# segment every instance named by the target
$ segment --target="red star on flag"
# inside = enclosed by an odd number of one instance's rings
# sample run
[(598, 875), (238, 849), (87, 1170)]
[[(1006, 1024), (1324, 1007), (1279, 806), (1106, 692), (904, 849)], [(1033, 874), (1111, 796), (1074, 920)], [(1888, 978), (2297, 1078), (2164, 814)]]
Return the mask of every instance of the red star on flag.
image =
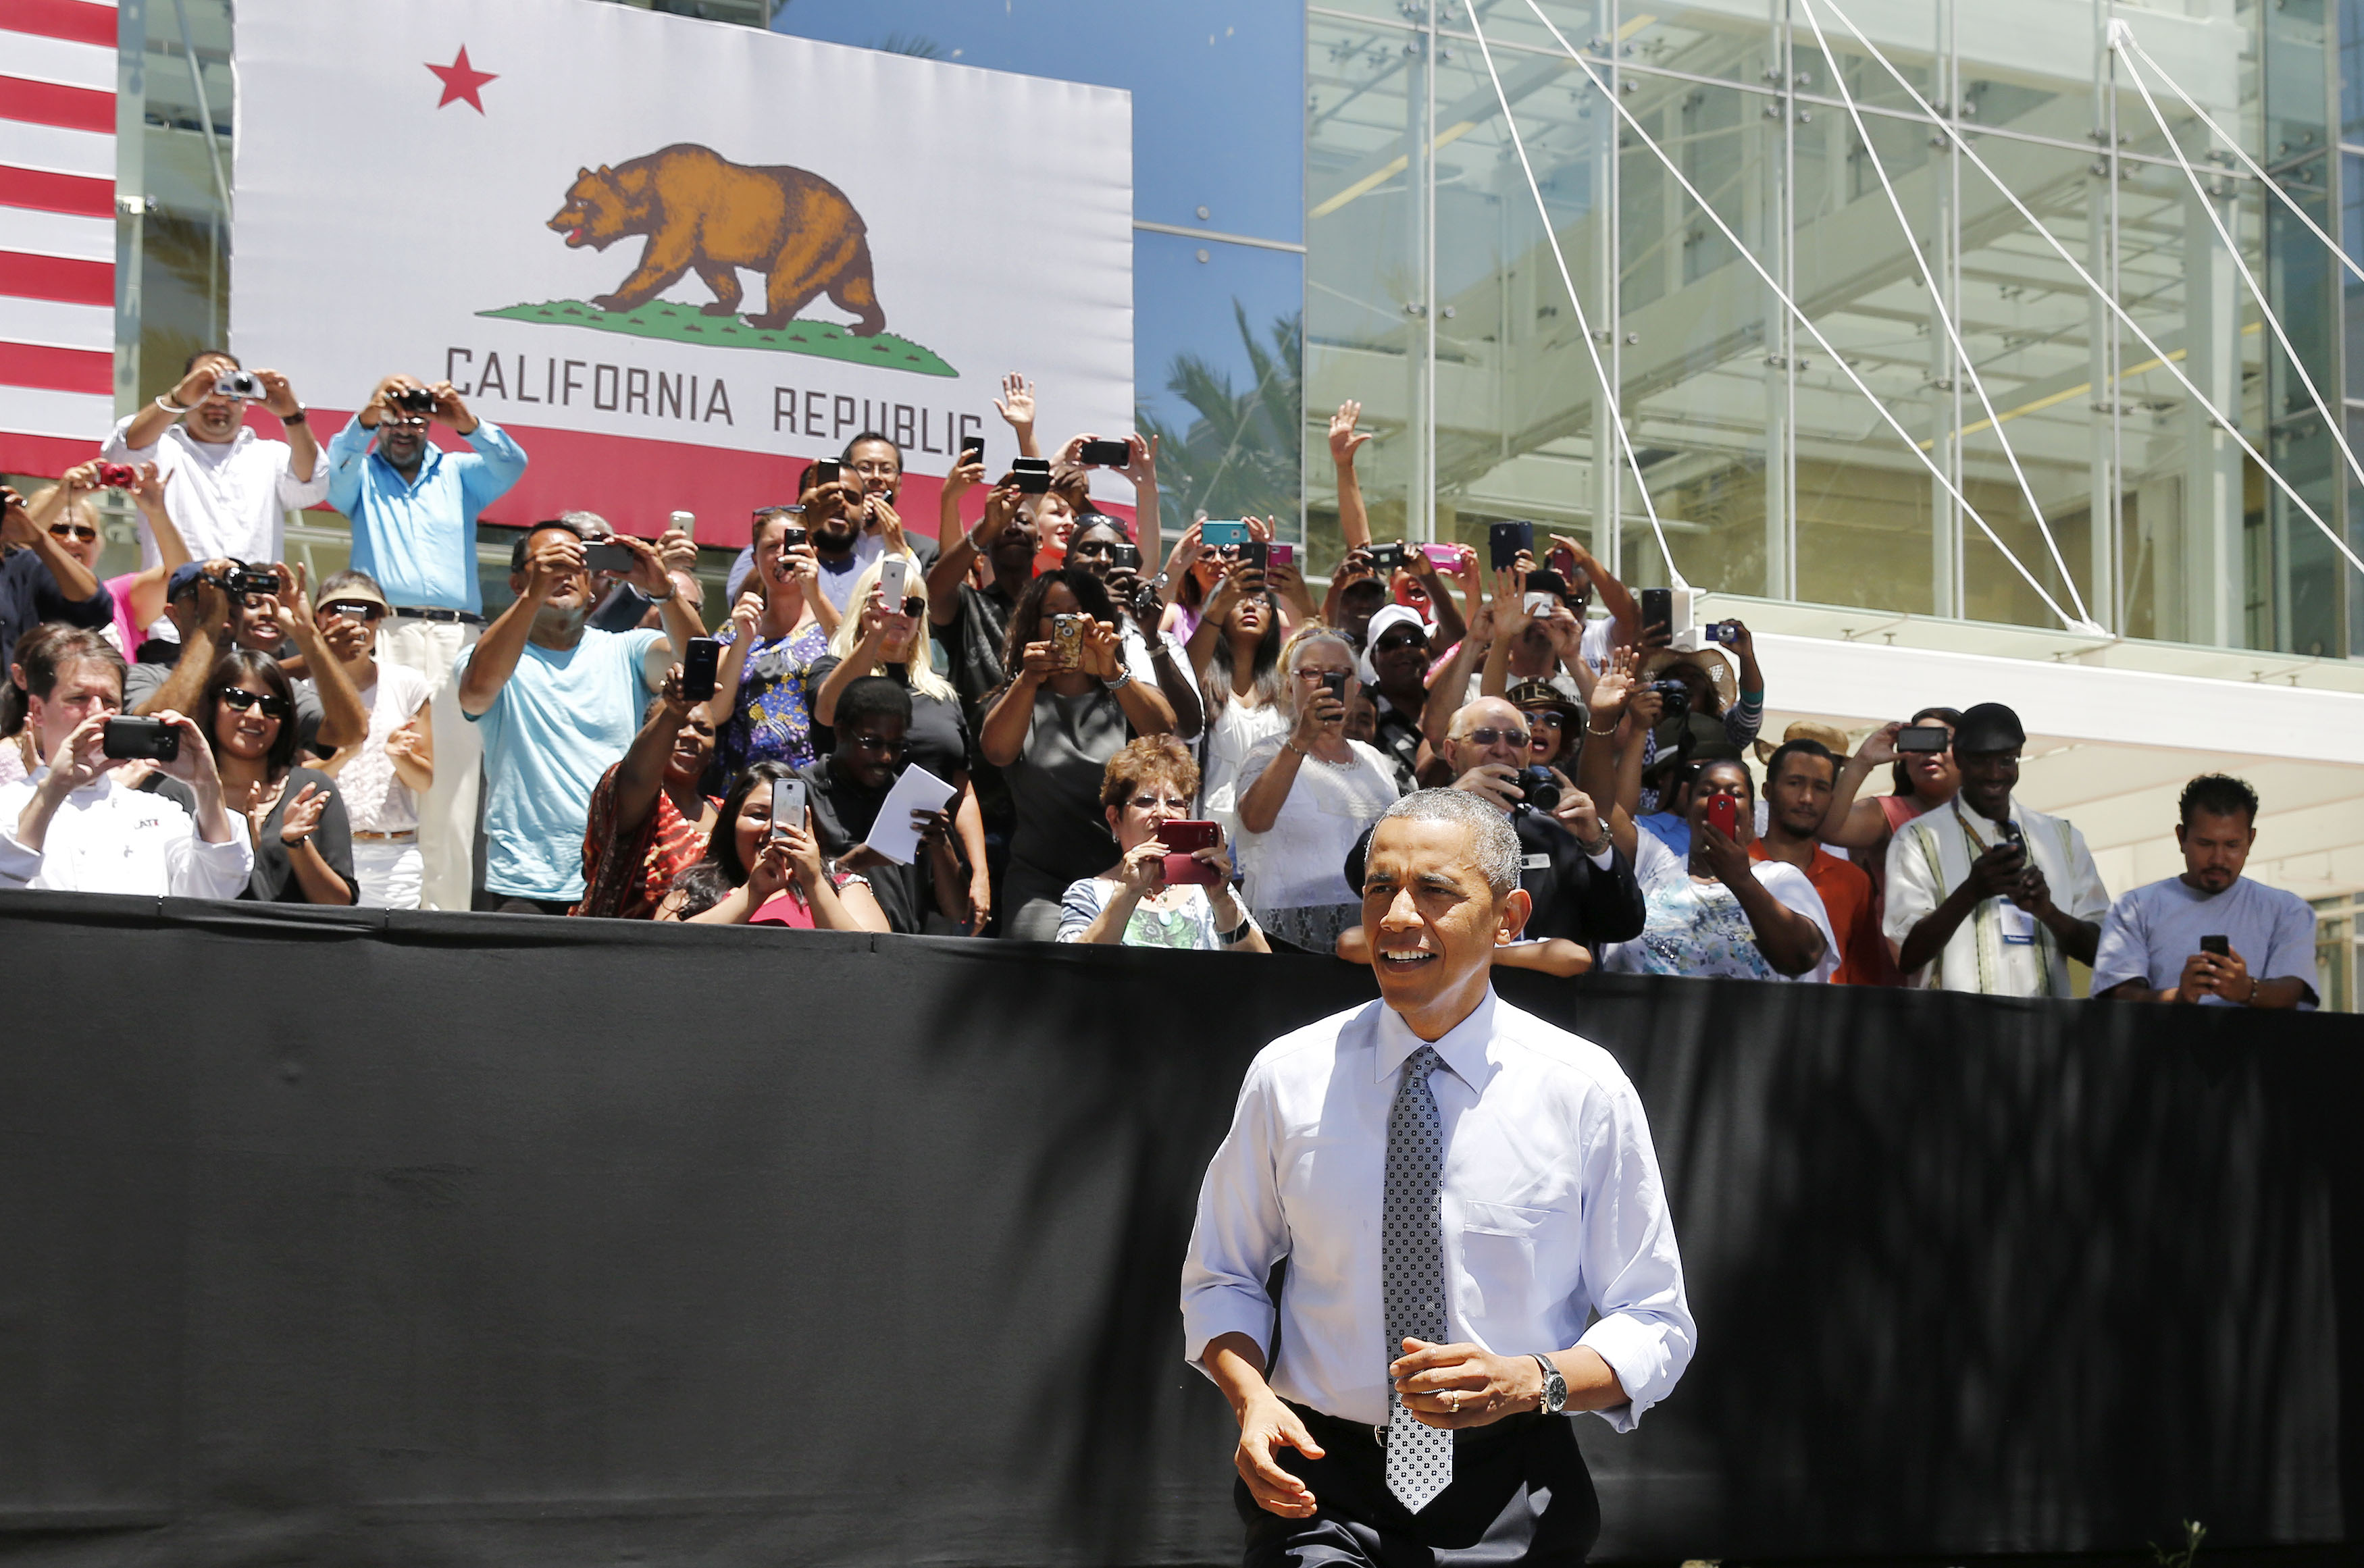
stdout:
[(483, 85), (497, 79), (496, 74), (479, 72), (471, 66), (465, 48), (463, 44), (459, 50), (454, 62), (447, 67), (427, 62), (427, 68), (443, 83), (443, 93), (437, 106), (439, 109), (456, 101), (464, 101), (481, 115), (485, 112), (478, 95)]

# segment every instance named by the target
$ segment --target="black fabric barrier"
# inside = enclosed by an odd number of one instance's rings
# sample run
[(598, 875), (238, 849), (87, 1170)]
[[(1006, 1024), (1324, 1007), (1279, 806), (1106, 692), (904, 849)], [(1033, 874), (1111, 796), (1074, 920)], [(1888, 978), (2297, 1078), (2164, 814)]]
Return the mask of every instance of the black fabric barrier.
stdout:
[[(1372, 995), (1368, 975), (1332, 962), (465, 916), (402, 916), (17, 894), (0, 897), (0, 1558), (72, 1564), (1154, 1563), (1236, 1562), (1226, 1410), (1182, 1358), (1176, 1284), (1198, 1183), (1252, 1052), (1277, 1032)], [(1609, 1046), (1642, 1088), (1674, 1202), (1702, 1341), (1688, 1378), (1631, 1436), (1578, 1419), (1606, 1516), (1601, 1558), (2126, 1549), (2204, 1520), (2212, 1546), (2343, 1539), (2364, 1495), (2364, 1154), (2358, 1020), (1734, 984), (1510, 978), (1506, 995)]]

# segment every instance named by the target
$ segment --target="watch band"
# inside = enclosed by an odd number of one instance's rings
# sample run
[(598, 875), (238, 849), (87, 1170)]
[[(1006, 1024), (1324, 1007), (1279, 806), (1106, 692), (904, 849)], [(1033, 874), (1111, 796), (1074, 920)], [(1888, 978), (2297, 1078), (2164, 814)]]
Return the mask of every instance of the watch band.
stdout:
[(1544, 1384), (1538, 1413), (1547, 1415), (1564, 1412), (1567, 1396), (1567, 1382), (1556, 1365), (1545, 1353), (1531, 1352), (1542, 1370)]
[(283, 425), (293, 426), (305, 424), (307, 420), (307, 410), (300, 405), (293, 414), (281, 416)]

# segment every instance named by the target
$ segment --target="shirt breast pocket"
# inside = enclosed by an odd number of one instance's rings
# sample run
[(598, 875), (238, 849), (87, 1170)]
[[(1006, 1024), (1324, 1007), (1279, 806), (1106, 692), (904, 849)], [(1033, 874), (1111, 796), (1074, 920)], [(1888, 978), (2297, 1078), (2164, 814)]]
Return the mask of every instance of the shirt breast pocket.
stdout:
[(1467, 1200), (1463, 1205), (1462, 1250), (1466, 1297), (1464, 1304), (1465, 1317), (1500, 1324), (1534, 1317), (1541, 1294), (1536, 1274), (1536, 1256), (1539, 1233), (1559, 1218), (1553, 1210)]

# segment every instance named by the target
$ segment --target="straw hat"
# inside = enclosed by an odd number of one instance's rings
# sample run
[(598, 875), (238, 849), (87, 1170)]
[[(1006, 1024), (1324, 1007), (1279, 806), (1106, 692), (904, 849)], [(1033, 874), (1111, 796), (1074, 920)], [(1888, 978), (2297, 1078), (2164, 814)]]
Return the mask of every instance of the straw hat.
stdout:
[[(1842, 764), (1849, 759), (1850, 745), (1846, 733), (1833, 726), (1811, 720), (1800, 720), (1790, 723), (1784, 731), (1781, 743), (1801, 740), (1810, 740), (1822, 743)], [(1778, 746), (1760, 738), (1753, 743), (1756, 759), (1761, 763), (1768, 763)]]
[(1642, 685), (1661, 678), (1677, 664), (1691, 664), (1706, 674), (1717, 692), (1723, 711), (1729, 712), (1738, 699), (1736, 674), (1727, 656), (1718, 648), (1708, 648), (1693, 652), (1683, 652), (1663, 648), (1652, 651), (1644, 657), (1635, 678)]

